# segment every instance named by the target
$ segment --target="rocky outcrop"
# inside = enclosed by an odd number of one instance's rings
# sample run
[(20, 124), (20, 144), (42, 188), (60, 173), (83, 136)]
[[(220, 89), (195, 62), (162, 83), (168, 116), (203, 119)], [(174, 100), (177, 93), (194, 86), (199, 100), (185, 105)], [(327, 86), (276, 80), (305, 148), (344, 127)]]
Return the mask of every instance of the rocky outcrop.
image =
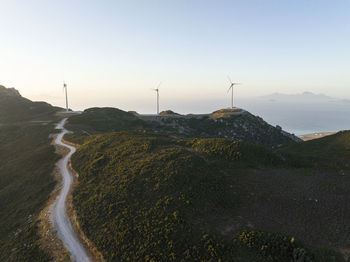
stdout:
[(1, 96), (16, 97), (21, 97), (20, 93), (19, 92), (19, 91), (14, 88), (7, 88), (1, 85), (0, 86), (0, 94)]
[(159, 116), (149, 117), (142, 117), (142, 119), (151, 122), (157, 122), (160, 126), (154, 127), (152, 128), (154, 132), (164, 132), (174, 136), (182, 136), (190, 138), (212, 138), (210, 137), (228, 138), (267, 146), (276, 147), (285, 144), (302, 141), (299, 138), (282, 130), (279, 126), (275, 127), (264, 121), (261, 117), (252, 115), (248, 111), (238, 108), (234, 108), (232, 109), (222, 109), (206, 115), (194, 115), (164, 114)]
[(167, 111), (163, 111), (159, 113), (161, 116), (180, 116), (180, 114), (176, 113), (171, 110), (165, 110)]

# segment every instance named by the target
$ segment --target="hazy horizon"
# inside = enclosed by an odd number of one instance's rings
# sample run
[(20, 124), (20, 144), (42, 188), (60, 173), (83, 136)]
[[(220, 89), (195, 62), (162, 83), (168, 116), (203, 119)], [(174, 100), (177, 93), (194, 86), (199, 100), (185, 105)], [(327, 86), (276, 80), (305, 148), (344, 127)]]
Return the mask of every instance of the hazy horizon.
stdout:
[(64, 105), (62, 86), (64, 80), (68, 85), (72, 108), (88, 107), (92, 104), (109, 106), (127, 103), (141, 102), (151, 108), (154, 94), (150, 89), (162, 82), (161, 93), (164, 104), (171, 104), (177, 101), (194, 99), (203, 100), (218, 99), (226, 102), (229, 75), (233, 81), (244, 83), (236, 91), (237, 98), (264, 95), (276, 92), (287, 93), (299, 93), (306, 90), (316, 93), (325, 93), (331, 96), (350, 98), (348, 70), (350, 35), (350, 2), (345, 0), (335, 1), (312, 0), (308, 1), (244, 0), (236, 1), (155, 1), (81, 1), (5, 0), (0, 3), (2, 14), (0, 52), (0, 81), (4, 86), (18, 88), (23, 95), (35, 100), (43, 100), (60, 105)]
[[(240, 97), (235, 99), (235, 106), (246, 110), (253, 114), (261, 117), (270, 124), (280, 126), (286, 131), (298, 135), (321, 132), (348, 130), (350, 129), (350, 100), (339, 98), (331, 97), (324, 94), (315, 94), (307, 91), (298, 94), (294, 93), (292, 94), (274, 93), (264, 96)], [(161, 98), (160, 111), (171, 110), (177, 113), (184, 114), (207, 114), (223, 108), (229, 108), (229, 96), (225, 99), (214, 99), (202, 100), (197, 98), (185, 101), (181, 100), (172, 102), (166, 99), (164, 102)], [(131, 104), (127, 103), (116, 105), (112, 101), (110, 105), (102, 104), (97, 104), (96, 101), (91, 101), (91, 105), (87, 107), (76, 108), (72, 107), (72, 109), (82, 111), (85, 109), (93, 107), (112, 107), (127, 111), (136, 111), (141, 114), (155, 114), (156, 104), (154, 98), (151, 105), (142, 101), (135, 101)], [(63, 107), (65, 106), (53, 103), (53, 105)], [(60, 101), (65, 99), (59, 97)]]

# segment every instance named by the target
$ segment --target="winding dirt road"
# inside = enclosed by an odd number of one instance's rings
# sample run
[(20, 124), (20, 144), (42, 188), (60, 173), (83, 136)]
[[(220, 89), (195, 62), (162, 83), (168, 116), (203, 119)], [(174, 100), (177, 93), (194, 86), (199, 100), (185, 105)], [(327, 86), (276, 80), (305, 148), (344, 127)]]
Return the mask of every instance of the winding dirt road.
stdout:
[(61, 159), (58, 163), (59, 170), (62, 176), (63, 186), (54, 206), (53, 215), (53, 222), (57, 230), (59, 238), (61, 239), (71, 255), (71, 260), (79, 262), (86, 262), (91, 261), (87, 253), (74, 230), (70, 221), (67, 214), (66, 201), (71, 187), (73, 182), (73, 176), (68, 168), (68, 162), (71, 156), (75, 153), (76, 149), (75, 147), (65, 144), (62, 141), (63, 136), (68, 132), (64, 127), (64, 126), (68, 118), (64, 118), (55, 128), (63, 131), (56, 137), (55, 144), (69, 149), (69, 153)]

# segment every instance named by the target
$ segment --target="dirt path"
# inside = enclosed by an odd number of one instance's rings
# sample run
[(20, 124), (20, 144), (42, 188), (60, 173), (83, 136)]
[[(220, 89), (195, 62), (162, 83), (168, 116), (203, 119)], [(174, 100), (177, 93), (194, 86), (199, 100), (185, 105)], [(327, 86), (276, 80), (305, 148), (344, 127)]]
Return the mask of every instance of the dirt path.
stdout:
[(64, 147), (68, 149), (69, 153), (61, 159), (58, 163), (58, 167), (62, 176), (63, 187), (58, 197), (54, 206), (53, 215), (53, 221), (58, 233), (59, 238), (60, 238), (70, 253), (72, 261), (82, 262), (86, 262), (91, 261), (86, 250), (74, 230), (67, 214), (67, 210), (66, 201), (70, 190), (73, 183), (73, 176), (68, 168), (68, 162), (71, 156), (75, 153), (76, 149), (74, 146), (68, 145), (62, 142), (63, 137), (68, 131), (63, 128), (68, 118), (65, 118), (58, 124), (56, 128), (62, 130), (62, 131), (57, 137), (55, 141), (56, 145)]

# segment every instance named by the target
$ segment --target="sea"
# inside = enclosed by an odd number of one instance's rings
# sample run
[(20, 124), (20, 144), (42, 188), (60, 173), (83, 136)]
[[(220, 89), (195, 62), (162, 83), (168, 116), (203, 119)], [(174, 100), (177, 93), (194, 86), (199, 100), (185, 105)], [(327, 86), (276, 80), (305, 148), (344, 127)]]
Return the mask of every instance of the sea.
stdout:
[(253, 114), (261, 116), (264, 120), (273, 125), (279, 125), (286, 131), (298, 135), (325, 132), (329, 132), (345, 130), (350, 130), (350, 103), (347, 101), (338, 100), (316, 101), (280, 101), (261, 99), (249, 99), (248, 101), (240, 100), (241, 107), (247, 110)]

